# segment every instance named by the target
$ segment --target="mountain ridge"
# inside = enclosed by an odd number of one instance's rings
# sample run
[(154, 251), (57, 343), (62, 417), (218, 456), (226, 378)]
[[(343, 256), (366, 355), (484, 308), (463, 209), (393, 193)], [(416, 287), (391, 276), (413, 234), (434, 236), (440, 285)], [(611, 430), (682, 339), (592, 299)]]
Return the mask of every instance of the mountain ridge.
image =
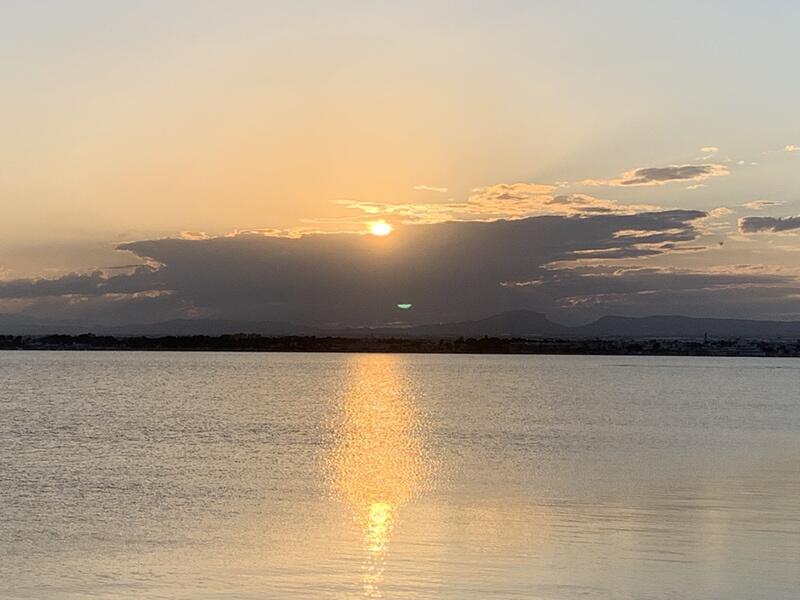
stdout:
[(107, 326), (43, 320), (23, 315), (0, 314), (0, 334), (13, 335), (79, 334), (86, 333), (127, 337), (140, 336), (173, 336), (251, 334), (269, 337), (308, 336), (441, 338), (473, 337), (574, 338), (619, 337), (637, 338), (656, 337), (665, 338), (678, 337), (699, 338), (708, 335), (714, 337), (800, 337), (800, 321), (780, 321), (662, 315), (639, 317), (608, 315), (583, 325), (569, 326), (558, 323), (539, 312), (521, 309), (497, 314), (481, 319), (400, 327), (373, 327), (323, 328), (278, 321), (242, 321), (223, 319), (174, 319), (150, 324)]

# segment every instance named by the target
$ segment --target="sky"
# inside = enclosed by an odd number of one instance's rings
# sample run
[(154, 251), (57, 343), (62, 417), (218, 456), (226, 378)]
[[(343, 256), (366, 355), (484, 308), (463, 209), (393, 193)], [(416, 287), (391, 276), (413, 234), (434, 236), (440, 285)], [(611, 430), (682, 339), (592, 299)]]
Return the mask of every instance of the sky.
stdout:
[[(134, 2), (78, 0), (70, 2), (4, 2), (0, 7), (0, 200), (0, 313), (115, 324), (201, 317), (300, 321), (318, 325), (415, 323), (477, 318), (516, 308), (538, 310), (564, 322), (580, 322), (606, 314), (681, 314), (800, 320), (800, 111), (800, 80), (795, 76), (800, 10), (796, 2), (402, 2)], [(383, 220), (394, 228), (387, 237), (370, 236), (371, 223)]]

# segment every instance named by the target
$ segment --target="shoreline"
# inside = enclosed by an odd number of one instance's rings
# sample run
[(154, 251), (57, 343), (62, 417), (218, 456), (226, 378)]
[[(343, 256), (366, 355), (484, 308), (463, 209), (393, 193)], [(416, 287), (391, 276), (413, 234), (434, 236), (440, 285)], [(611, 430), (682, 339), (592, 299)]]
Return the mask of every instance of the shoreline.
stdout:
[(85, 334), (78, 335), (18, 336), (0, 335), (0, 350), (15, 351), (112, 351), (125, 352), (150, 351), (242, 352), (377, 353), (438, 354), (557, 355), (664, 356), (776, 357), (795, 358), (800, 357), (800, 339), (738, 338), (701, 339), (656, 337), (650, 338), (509, 338), (493, 337), (471, 338), (365, 338), (300, 336), (268, 337), (255, 335), (119, 337)]

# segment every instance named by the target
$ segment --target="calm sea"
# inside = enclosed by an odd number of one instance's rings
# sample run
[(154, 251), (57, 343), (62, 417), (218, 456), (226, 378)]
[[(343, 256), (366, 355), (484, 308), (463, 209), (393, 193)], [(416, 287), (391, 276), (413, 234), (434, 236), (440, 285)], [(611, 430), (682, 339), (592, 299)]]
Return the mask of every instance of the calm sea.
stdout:
[(4, 599), (165, 598), (323, 598), (795, 599), (800, 596), (800, 361), (791, 359), (604, 357), (282, 354), (0, 352), (0, 597)]

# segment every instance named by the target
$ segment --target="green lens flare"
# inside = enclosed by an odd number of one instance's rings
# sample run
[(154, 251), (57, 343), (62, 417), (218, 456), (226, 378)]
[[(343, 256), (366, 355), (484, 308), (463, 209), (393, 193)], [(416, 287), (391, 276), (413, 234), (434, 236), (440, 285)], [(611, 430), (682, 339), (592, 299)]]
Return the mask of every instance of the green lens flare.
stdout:
[(396, 305), (399, 308), (405, 310), (412, 308), (413, 305), (410, 303), (400, 303)]

